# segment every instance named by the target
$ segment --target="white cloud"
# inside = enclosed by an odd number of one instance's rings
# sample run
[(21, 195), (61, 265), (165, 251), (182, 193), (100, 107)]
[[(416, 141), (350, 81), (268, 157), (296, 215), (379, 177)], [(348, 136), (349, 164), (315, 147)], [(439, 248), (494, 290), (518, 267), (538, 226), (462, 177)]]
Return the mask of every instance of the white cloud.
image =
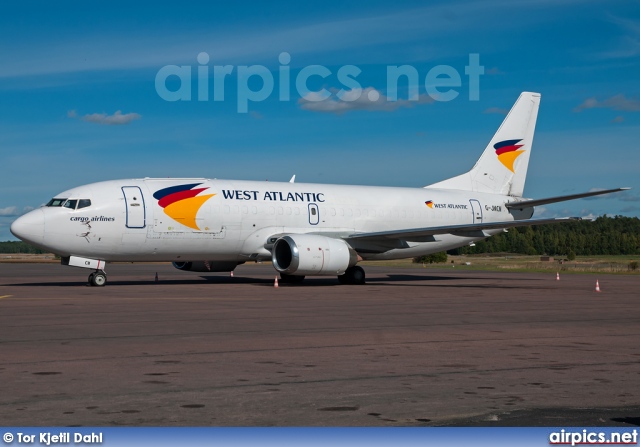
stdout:
[[(609, 194), (603, 194), (601, 195), (593, 196), (584, 198), (581, 200), (591, 200), (591, 201), (595, 200), (599, 200), (608, 195), (611, 195)], [(606, 189), (604, 188), (590, 188), (588, 192), (594, 192), (603, 191)]]
[(635, 195), (628, 192), (627, 192), (620, 195), (619, 200), (623, 202), (640, 202), (640, 195)]
[(0, 217), (16, 217), (26, 213), (36, 208), (29, 206), (27, 206), (23, 207), (22, 211), (20, 211), (19, 207), (15, 206), (8, 206), (10, 207), (0, 208)]
[(20, 215), (19, 211), (17, 206), (8, 206), (10, 207), (0, 208), (0, 216), (16, 216)]
[(628, 206), (621, 209), (620, 208), (620, 212), (627, 213), (632, 213), (640, 211), (640, 206), (639, 206), (631, 205), (633, 206)]
[(626, 98), (623, 94), (619, 94), (599, 102), (596, 98), (588, 98), (581, 104), (574, 108), (574, 112), (580, 112), (583, 110), (595, 108), (607, 108), (620, 111), (640, 111), (640, 100), (630, 98)]
[(390, 100), (373, 87), (368, 87), (364, 89), (355, 89), (345, 92), (340, 99), (333, 95), (325, 99), (321, 99), (321, 95), (315, 92), (311, 92), (298, 100), (300, 107), (305, 110), (327, 113), (332, 113), (341, 114), (350, 111), (360, 110), (373, 111), (392, 111), (402, 108), (410, 108), (417, 104), (429, 104), (436, 101), (426, 94), (421, 95), (415, 100)]
[[(137, 113), (130, 113), (124, 114), (119, 110), (112, 115), (102, 114), (97, 113), (91, 114), (86, 115), (81, 118), (83, 121), (105, 125), (123, 125), (131, 123), (132, 121), (140, 119), (141, 115)], [(71, 117), (77, 116), (73, 110), (73, 116), (69, 115)]]

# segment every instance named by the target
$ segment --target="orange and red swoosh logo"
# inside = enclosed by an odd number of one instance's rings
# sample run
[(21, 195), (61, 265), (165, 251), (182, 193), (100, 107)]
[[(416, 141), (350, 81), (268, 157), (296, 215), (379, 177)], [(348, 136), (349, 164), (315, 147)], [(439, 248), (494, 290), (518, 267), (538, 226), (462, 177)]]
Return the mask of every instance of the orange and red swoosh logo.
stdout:
[(525, 145), (517, 144), (523, 140), (519, 139), (515, 139), (513, 140), (507, 140), (499, 142), (494, 145), (498, 159), (504, 166), (512, 172), (515, 173), (514, 168), (514, 163), (517, 158), (525, 151), (518, 149)]
[(197, 195), (210, 188), (196, 188), (203, 183), (195, 183), (191, 184), (179, 185), (166, 188), (157, 191), (152, 195), (158, 201), (158, 205), (164, 209), (164, 213), (177, 222), (196, 230), (200, 230), (196, 222), (196, 216), (199, 210), (206, 201), (211, 197), (216, 196), (213, 194)]

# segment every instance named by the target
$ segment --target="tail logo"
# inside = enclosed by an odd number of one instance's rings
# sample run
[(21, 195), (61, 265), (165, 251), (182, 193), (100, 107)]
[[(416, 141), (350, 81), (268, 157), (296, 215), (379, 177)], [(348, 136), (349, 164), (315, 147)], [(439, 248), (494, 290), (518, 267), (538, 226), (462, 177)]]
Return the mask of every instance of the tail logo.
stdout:
[(196, 216), (199, 210), (206, 201), (216, 194), (197, 195), (208, 189), (208, 187), (196, 188), (203, 183), (196, 183), (194, 184), (189, 184), (173, 186), (156, 191), (152, 196), (158, 201), (158, 205), (164, 209), (164, 213), (177, 222), (195, 230), (200, 230), (196, 222)]
[(507, 140), (499, 142), (494, 145), (498, 159), (504, 166), (512, 172), (515, 173), (514, 168), (514, 163), (517, 158), (525, 151), (518, 149), (525, 145), (517, 144), (523, 140), (519, 139), (515, 139), (513, 140)]

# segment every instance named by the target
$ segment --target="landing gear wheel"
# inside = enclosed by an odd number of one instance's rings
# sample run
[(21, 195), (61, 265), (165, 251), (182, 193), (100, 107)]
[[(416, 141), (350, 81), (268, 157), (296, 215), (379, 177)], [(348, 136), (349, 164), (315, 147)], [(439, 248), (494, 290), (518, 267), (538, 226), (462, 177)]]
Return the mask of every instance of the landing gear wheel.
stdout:
[(101, 287), (105, 285), (107, 281), (107, 277), (105, 273), (101, 271), (99, 271), (92, 273), (89, 277), (90, 284), (97, 287)]
[(305, 276), (295, 275), (291, 275), (282, 273), (280, 274), (281, 282), (286, 284), (287, 283), (292, 284), (301, 283), (305, 278)]
[(365, 270), (358, 266), (354, 266), (347, 269), (344, 274), (338, 277), (338, 281), (342, 284), (357, 285), (361, 285), (365, 284)]

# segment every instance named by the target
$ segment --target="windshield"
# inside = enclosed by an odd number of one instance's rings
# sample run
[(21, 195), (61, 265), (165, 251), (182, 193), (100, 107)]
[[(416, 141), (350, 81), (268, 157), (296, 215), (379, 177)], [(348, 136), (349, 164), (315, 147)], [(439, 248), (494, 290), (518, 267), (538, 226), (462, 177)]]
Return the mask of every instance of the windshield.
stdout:
[(72, 200), (70, 199), (65, 202), (63, 206), (66, 208), (73, 209), (75, 209), (77, 204), (77, 200)]
[(86, 208), (91, 206), (91, 199), (77, 199), (57, 198), (53, 198), (45, 205), (48, 207), (64, 207), (72, 210)]
[(68, 200), (65, 198), (53, 198), (45, 205), (48, 207), (60, 207)]

